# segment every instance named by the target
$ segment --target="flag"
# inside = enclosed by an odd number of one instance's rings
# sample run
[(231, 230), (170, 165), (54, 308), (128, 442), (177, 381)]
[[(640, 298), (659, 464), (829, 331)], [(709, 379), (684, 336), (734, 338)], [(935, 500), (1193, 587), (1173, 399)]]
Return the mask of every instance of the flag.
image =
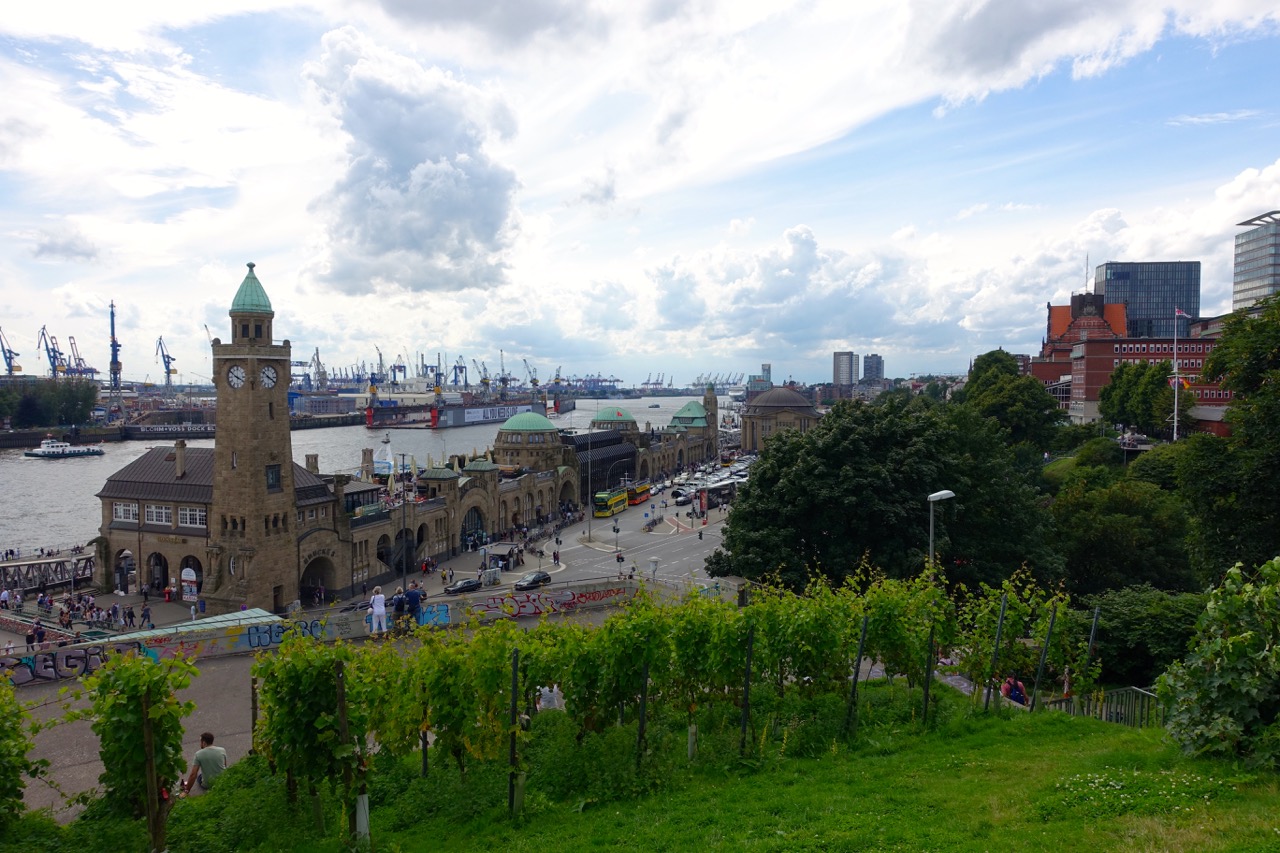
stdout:
[(1190, 381), (1183, 377), (1175, 376), (1169, 378), (1169, 386), (1176, 389), (1180, 383), (1182, 389), (1190, 389)]
[(1175, 308), (1175, 317), (1184, 317), (1189, 318), (1190, 316), (1179, 308)]

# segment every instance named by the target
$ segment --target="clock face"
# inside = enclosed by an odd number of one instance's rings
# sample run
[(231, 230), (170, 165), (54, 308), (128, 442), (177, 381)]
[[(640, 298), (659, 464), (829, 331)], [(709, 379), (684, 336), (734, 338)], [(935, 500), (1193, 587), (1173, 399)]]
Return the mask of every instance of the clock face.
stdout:
[(227, 372), (227, 379), (230, 386), (236, 389), (240, 388), (244, 385), (246, 378), (246, 373), (244, 367), (240, 365), (232, 365)]
[(261, 368), (260, 375), (260, 380), (263, 387), (269, 389), (275, 386), (277, 379), (277, 372), (275, 368), (269, 365)]

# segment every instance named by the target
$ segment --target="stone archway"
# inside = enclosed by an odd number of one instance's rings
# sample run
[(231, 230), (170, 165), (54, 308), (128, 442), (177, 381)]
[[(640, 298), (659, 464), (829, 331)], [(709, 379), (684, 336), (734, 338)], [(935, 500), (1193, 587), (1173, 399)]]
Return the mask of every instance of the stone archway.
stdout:
[(337, 570), (332, 560), (326, 556), (319, 556), (309, 561), (303, 570), (300, 581), (299, 598), (304, 606), (320, 606), (330, 599), (337, 586)]
[[(121, 549), (115, 553), (111, 563), (111, 574), (110, 583), (117, 589), (127, 589), (129, 585), (129, 577), (137, 571), (137, 564), (133, 552), (128, 549)], [(147, 582), (145, 578), (136, 578), (138, 584)]]
[(639, 463), (637, 476), (638, 480), (642, 481), (651, 479), (651, 475), (649, 461), (648, 457), (643, 457)]
[(160, 590), (173, 586), (176, 579), (170, 576), (167, 557), (158, 552), (152, 552), (145, 560), (145, 576), (138, 579), (138, 583), (149, 583), (153, 589)]
[(192, 579), (187, 576), (187, 570), (190, 570), (194, 577), (194, 582), (197, 595), (202, 591), (203, 585), (203, 569), (201, 561), (193, 555), (185, 555), (180, 562), (179, 571), (179, 578), (180, 582), (190, 583)]
[(465, 550), (472, 550), (486, 543), (488, 539), (483, 514), (478, 507), (471, 507), (463, 516), (460, 533), (462, 545)]
[(390, 565), (392, 550), (391, 540), (388, 535), (384, 534), (378, 538), (376, 545), (376, 556), (378, 560), (385, 564)]

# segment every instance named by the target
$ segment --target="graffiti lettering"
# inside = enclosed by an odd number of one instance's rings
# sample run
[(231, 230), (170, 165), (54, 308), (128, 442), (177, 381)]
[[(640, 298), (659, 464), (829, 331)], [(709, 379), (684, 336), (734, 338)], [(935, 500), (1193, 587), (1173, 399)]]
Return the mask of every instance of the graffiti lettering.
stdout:
[(28, 683), (53, 681), (76, 678), (100, 668), (112, 655), (133, 652), (146, 653), (137, 642), (121, 642), (104, 645), (98, 644), (72, 648), (61, 648), (19, 656), (0, 657), (0, 672), (6, 672), (13, 686), (21, 686)]
[(607, 600), (612, 598), (628, 596), (628, 590), (621, 588), (604, 589), (579, 592), (574, 595), (574, 604), (580, 604), (593, 603)]

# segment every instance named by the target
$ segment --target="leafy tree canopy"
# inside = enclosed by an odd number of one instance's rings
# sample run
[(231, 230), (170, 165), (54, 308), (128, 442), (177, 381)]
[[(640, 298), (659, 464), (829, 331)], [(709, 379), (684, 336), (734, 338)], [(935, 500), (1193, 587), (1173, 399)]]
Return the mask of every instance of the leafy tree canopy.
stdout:
[[(1171, 430), (1175, 395), (1170, 383), (1172, 372), (1171, 362), (1166, 360), (1161, 362), (1123, 363), (1115, 368), (1108, 384), (1099, 391), (1099, 412), (1106, 422), (1134, 428), (1143, 433), (1163, 433)], [(1180, 422), (1189, 424), (1189, 413), (1196, 401), (1192, 394), (1184, 392), (1177, 395)]]
[(1150, 483), (1126, 479), (1096, 488), (1083, 477), (1075, 479), (1060, 491), (1051, 508), (1055, 521), (1055, 545), (1066, 561), (1067, 587), (1074, 594), (1087, 594), (1144, 582), (1161, 589), (1190, 590), (1198, 586), (1189, 566), (1183, 542), (1187, 523), (1179, 499)]
[(724, 547), (707, 562), (711, 574), (760, 578), (777, 573), (786, 586), (802, 590), (812, 572), (838, 581), (853, 574), (864, 556), (892, 576), (909, 577), (924, 567), (929, 535), (928, 494), (948, 488), (958, 497), (935, 505), (935, 545), (949, 580), (999, 582), (1025, 561), (1043, 578), (1056, 578), (1062, 562), (1048, 549), (1048, 516), (1028, 475), (1016, 466), (997, 424), (967, 406), (935, 405), (924, 399), (906, 400), (894, 397), (876, 405), (841, 402), (809, 433), (783, 432), (769, 439), (726, 525)]

